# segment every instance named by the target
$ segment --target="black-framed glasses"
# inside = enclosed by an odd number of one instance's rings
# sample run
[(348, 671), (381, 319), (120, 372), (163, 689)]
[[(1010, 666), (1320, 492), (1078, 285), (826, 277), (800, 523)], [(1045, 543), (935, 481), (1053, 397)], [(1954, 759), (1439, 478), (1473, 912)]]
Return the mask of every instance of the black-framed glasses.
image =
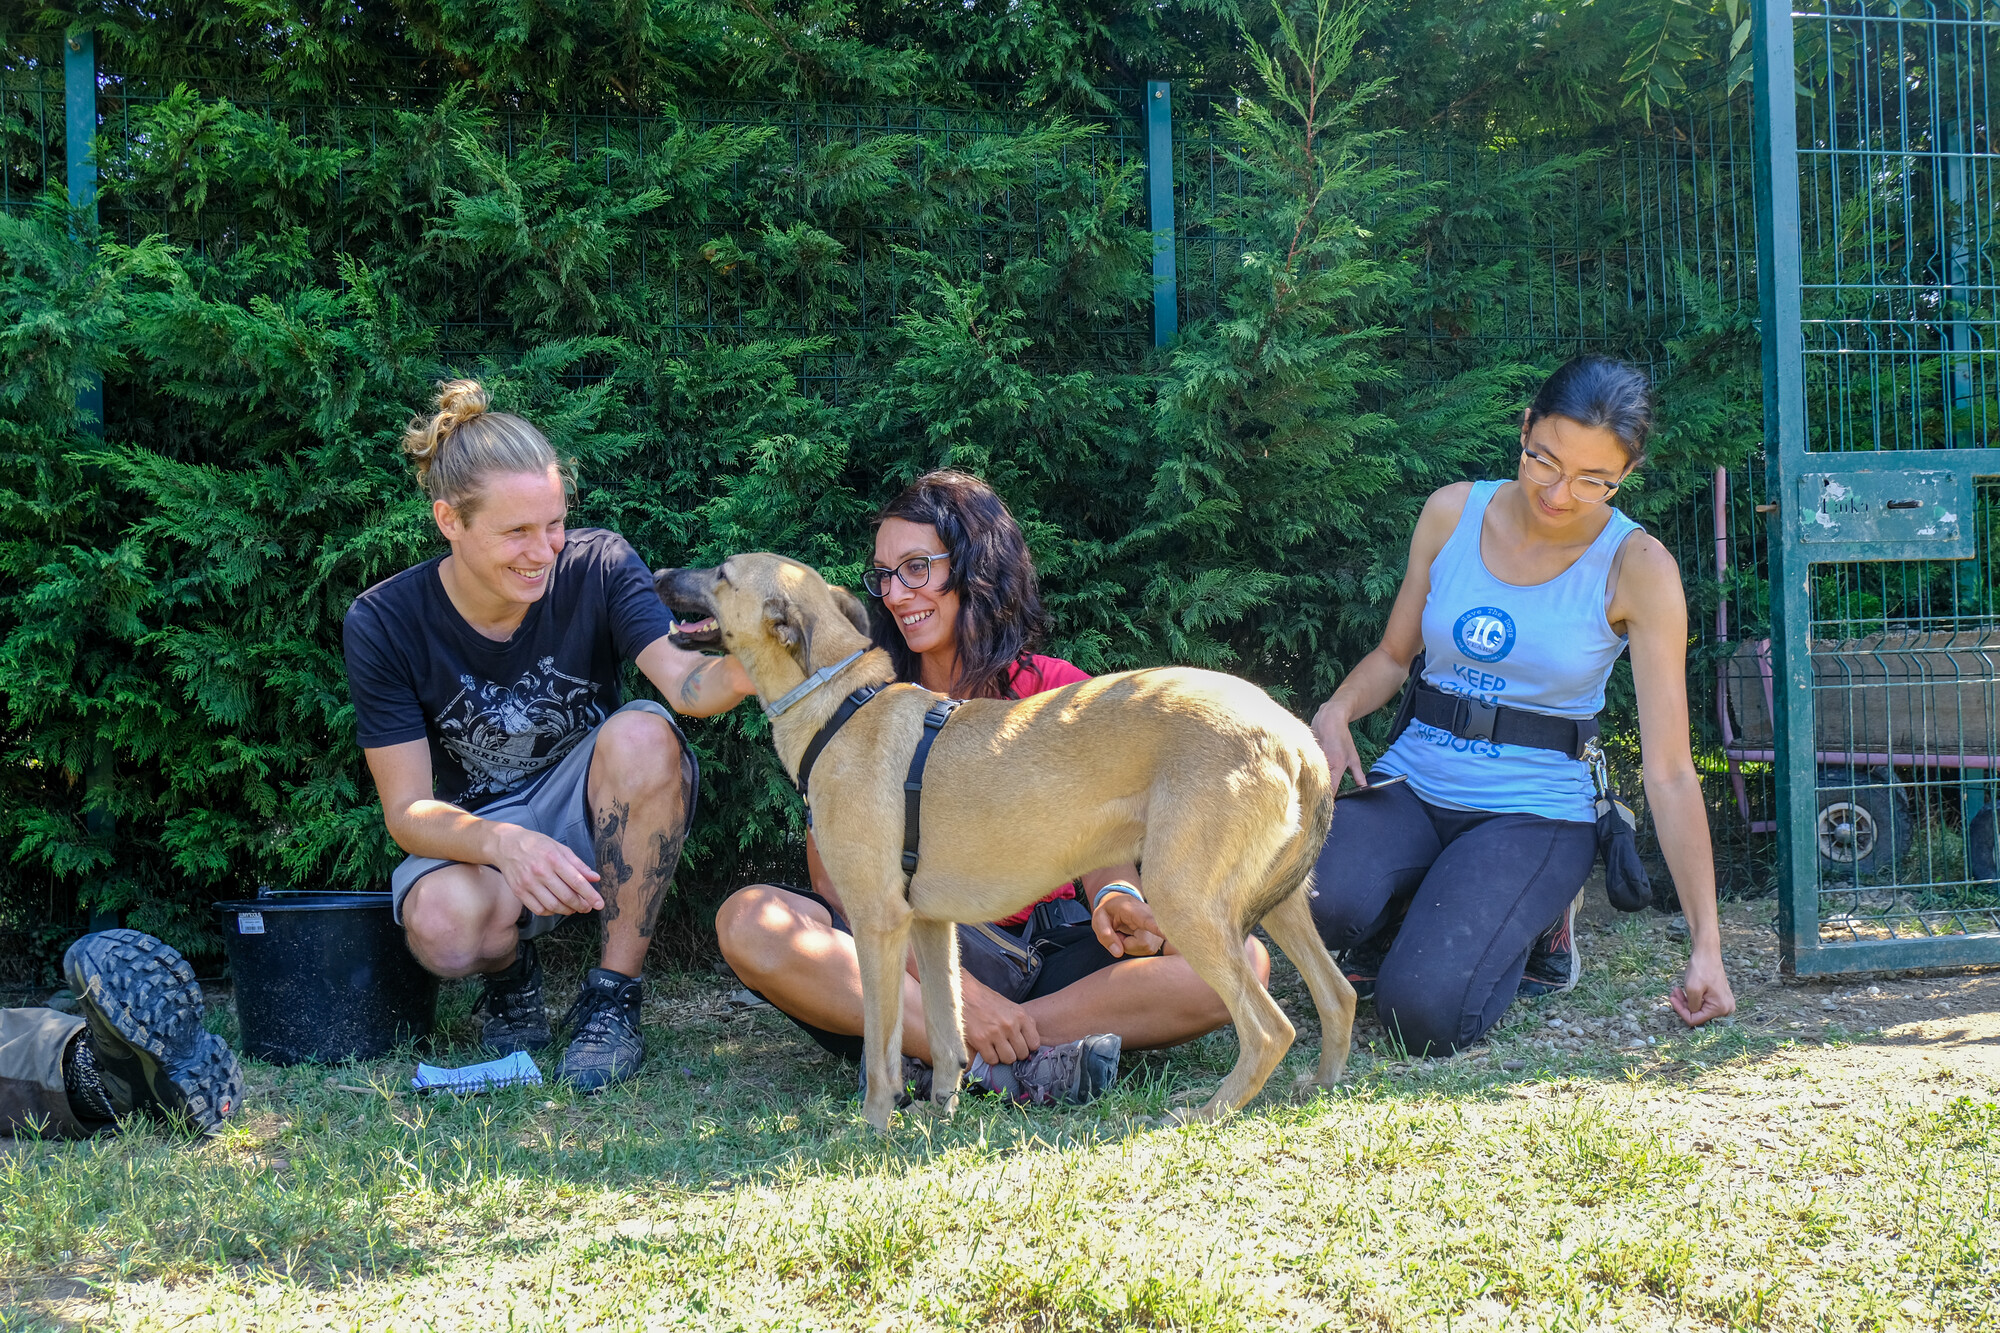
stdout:
[(913, 555), (905, 559), (893, 569), (881, 567), (871, 567), (863, 572), (861, 580), (866, 592), (877, 598), (883, 597), (888, 587), (888, 580), (892, 575), (907, 588), (914, 590), (926, 586), (931, 575), (933, 564), (949, 559), (949, 553)]
[(1568, 478), (1570, 495), (1580, 503), (1589, 504), (1602, 503), (1618, 490), (1622, 482), (1610, 482), (1594, 476), (1568, 474), (1555, 462), (1529, 449), (1523, 449), (1521, 469), (1527, 480), (1538, 486), (1551, 487)]

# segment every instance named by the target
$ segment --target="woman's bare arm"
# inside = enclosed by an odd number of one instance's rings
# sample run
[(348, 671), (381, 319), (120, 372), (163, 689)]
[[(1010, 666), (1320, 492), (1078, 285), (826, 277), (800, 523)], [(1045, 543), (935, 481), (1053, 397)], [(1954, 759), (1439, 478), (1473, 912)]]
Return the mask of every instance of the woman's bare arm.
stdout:
[(1692, 759), (1686, 686), (1687, 616), (1684, 591), (1674, 558), (1659, 541), (1643, 533), (1626, 538), (1609, 615), (1613, 624), (1623, 623), (1630, 640), (1630, 654), (1640, 717), (1643, 782), (1653, 819), (1689, 929), (1691, 950), (1684, 981), (1669, 998), (1683, 1021), (1694, 1027), (1734, 1012), (1735, 1002), (1721, 955), (1712, 844), (1699, 778)]
[(1422, 611), (1429, 592), (1429, 568), (1456, 526), (1471, 488), (1470, 483), (1457, 483), (1434, 492), (1427, 501), (1412, 536), (1405, 574), (1380, 644), (1353, 667), (1328, 701), (1318, 710), (1312, 725), (1337, 779), (1343, 770), (1352, 774), (1359, 785), (1366, 785), (1366, 771), (1351, 737), (1351, 722), (1372, 713), (1396, 697), (1407, 679), (1411, 664), (1422, 649)]

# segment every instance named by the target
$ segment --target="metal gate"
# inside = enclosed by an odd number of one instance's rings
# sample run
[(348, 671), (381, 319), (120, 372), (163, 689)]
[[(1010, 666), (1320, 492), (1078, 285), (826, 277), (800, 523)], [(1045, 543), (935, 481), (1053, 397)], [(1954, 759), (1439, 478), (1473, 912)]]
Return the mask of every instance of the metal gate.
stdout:
[(2000, 734), (2000, 610), (1995, 519), (2000, 495), (2000, 270), (1996, 262), (2000, 7), (1966, 0), (1927, 4), (1879, 0), (1761, 0), (1755, 14), (1758, 201), (1773, 639), (1759, 699), (1755, 671), (1733, 707), (1768, 710), (1780, 783), (1780, 929), (1786, 966), (1800, 974), (2000, 962)]

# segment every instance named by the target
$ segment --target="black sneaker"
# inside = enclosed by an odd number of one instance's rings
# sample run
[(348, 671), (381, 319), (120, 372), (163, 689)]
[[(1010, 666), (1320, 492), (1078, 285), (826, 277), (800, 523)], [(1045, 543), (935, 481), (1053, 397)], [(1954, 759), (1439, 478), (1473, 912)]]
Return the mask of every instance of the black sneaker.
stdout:
[(573, 1034), (556, 1073), (581, 1091), (594, 1092), (635, 1075), (645, 1055), (640, 1027), (641, 981), (607, 969), (593, 967), (587, 976), (582, 991), (564, 1019), (564, 1027)]
[(987, 1067), (976, 1057), (970, 1075), (984, 1089), (1024, 1103), (1046, 1106), (1061, 1103), (1079, 1104), (1092, 1100), (1116, 1082), (1122, 1039), (1115, 1034), (1097, 1034), (1065, 1044), (1039, 1047), (1031, 1056), (1007, 1066)]
[(1566, 908), (1564, 915), (1539, 935), (1532, 946), (1523, 975), (1517, 987), (1517, 996), (1527, 998), (1570, 992), (1580, 978), (1580, 959), (1574, 932), (1574, 922), (1581, 900), (1580, 893)]
[(1356, 992), (1357, 999), (1370, 999), (1374, 996), (1380, 968), (1393, 934), (1386, 939), (1379, 935), (1340, 952), (1335, 960)]
[(125, 928), (86, 935), (69, 948), (64, 960), (65, 978), (78, 998), (87, 1029), (71, 1052), (71, 1066), (80, 1075), (93, 1074), (109, 1109), (119, 1117), (143, 1110), (204, 1134), (214, 1132), (237, 1108), (242, 1092), (242, 1073), (226, 1042), (203, 1028), (204, 1003), (192, 969), (176, 951), (150, 935)]
[(475, 1017), (482, 1020), (481, 1043), (486, 1050), (502, 1056), (521, 1051), (533, 1053), (543, 1050), (553, 1038), (541, 989), (542, 974), (533, 944), (522, 940), (515, 962), (503, 971), (484, 975), (484, 990), (473, 1012)]

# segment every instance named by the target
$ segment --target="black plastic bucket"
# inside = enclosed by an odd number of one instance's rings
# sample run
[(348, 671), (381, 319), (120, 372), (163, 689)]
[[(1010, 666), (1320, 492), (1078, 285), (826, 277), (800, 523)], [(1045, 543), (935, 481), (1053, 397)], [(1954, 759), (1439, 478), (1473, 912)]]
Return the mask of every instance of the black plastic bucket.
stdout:
[(215, 904), (221, 917), (245, 1054), (274, 1063), (333, 1062), (381, 1056), (402, 1042), (429, 1035), (434, 1025), (439, 981), (416, 962), (392, 917), (387, 893), (318, 893), (274, 895)]

